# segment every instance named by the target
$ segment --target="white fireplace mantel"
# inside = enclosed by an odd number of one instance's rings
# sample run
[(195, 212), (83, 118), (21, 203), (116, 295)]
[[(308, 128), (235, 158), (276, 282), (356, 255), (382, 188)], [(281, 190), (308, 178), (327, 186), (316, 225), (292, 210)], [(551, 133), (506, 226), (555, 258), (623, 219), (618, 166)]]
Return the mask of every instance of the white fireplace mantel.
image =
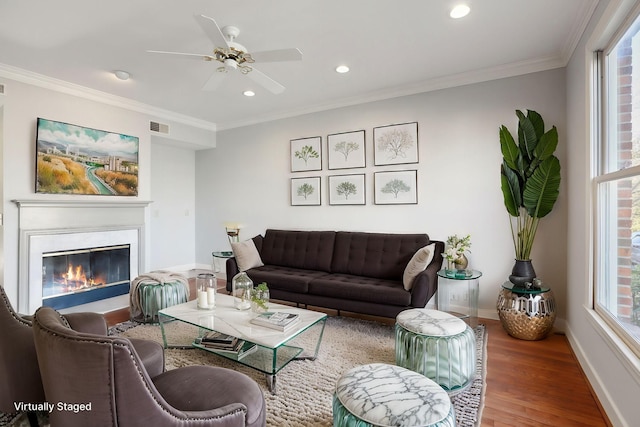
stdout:
[(151, 204), (151, 201), (129, 200), (125, 200), (119, 199), (115, 201), (107, 200), (48, 200), (26, 199), (17, 199), (12, 201), (20, 207), (90, 207), (113, 208), (124, 208), (139, 207), (144, 208)]
[(40, 200), (36, 199), (12, 200), (19, 208), (19, 284), (18, 309), (22, 312), (31, 312), (41, 304), (41, 298), (34, 292), (34, 288), (41, 288), (41, 267), (29, 264), (30, 253), (35, 249), (40, 250), (44, 236), (48, 236), (66, 245), (74, 240), (69, 236), (75, 234), (82, 238), (86, 238), (91, 233), (96, 235), (101, 243), (104, 239), (105, 233), (112, 234), (124, 233), (135, 238), (132, 257), (134, 261), (131, 270), (134, 275), (144, 270), (145, 256), (146, 226), (150, 201), (111, 199), (90, 200)]

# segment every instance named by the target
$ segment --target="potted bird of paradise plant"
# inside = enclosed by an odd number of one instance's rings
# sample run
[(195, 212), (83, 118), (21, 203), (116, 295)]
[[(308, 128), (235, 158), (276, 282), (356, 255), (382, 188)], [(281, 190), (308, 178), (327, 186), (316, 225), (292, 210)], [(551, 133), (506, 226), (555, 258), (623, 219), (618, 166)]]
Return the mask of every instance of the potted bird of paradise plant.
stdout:
[(515, 285), (520, 287), (537, 277), (531, 261), (531, 252), (540, 220), (551, 212), (558, 197), (561, 178), (561, 169), (559, 160), (554, 154), (558, 144), (558, 133), (555, 126), (546, 131), (543, 119), (536, 111), (527, 110), (526, 116), (522, 111), (517, 110), (518, 123), (517, 142), (505, 125), (500, 126), (500, 143), (503, 160), (501, 167), (501, 186), (505, 206), (509, 215), (512, 236), (515, 252), (515, 264), (509, 279)]

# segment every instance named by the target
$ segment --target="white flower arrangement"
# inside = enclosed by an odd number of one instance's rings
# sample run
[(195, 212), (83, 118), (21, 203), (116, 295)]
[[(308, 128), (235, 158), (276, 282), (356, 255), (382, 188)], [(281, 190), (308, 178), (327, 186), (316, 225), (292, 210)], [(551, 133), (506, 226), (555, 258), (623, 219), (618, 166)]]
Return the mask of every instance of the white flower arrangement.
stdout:
[(449, 262), (453, 262), (461, 257), (465, 252), (469, 251), (470, 245), (471, 247), (470, 235), (465, 235), (467, 236), (461, 238), (456, 235), (452, 235), (447, 238), (446, 244), (445, 257)]

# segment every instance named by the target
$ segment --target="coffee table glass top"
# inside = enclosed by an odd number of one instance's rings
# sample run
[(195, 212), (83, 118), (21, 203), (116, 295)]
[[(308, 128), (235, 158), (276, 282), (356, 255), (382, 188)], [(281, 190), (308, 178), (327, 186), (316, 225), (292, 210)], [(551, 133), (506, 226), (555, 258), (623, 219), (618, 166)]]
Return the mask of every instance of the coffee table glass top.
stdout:
[(187, 334), (188, 342), (182, 342), (179, 347), (192, 346), (192, 341), (210, 331), (216, 331), (231, 335), (257, 345), (257, 350), (239, 359), (209, 348), (198, 347), (265, 373), (270, 390), (275, 391), (275, 374), (293, 360), (306, 359), (313, 359), (317, 357), (327, 317), (325, 313), (313, 311), (281, 304), (269, 303), (269, 311), (278, 311), (298, 314), (301, 320), (290, 330), (283, 332), (250, 323), (251, 319), (258, 315), (250, 310), (241, 311), (234, 308), (232, 295), (217, 294), (215, 310), (202, 310), (197, 308), (196, 300), (162, 309), (158, 313), (165, 348), (177, 346), (169, 343), (177, 335), (184, 335), (184, 331), (176, 333), (186, 327), (191, 328), (191, 335)]
[(159, 313), (166, 317), (189, 323), (195, 326), (228, 334), (265, 347), (274, 348), (281, 346), (310, 327), (327, 317), (325, 313), (313, 311), (281, 304), (269, 303), (269, 311), (279, 311), (298, 314), (301, 318), (297, 325), (285, 333), (262, 326), (251, 324), (250, 320), (257, 315), (250, 310), (238, 310), (233, 307), (233, 296), (219, 293), (216, 297), (216, 307), (212, 311), (197, 309), (196, 300), (162, 309)]

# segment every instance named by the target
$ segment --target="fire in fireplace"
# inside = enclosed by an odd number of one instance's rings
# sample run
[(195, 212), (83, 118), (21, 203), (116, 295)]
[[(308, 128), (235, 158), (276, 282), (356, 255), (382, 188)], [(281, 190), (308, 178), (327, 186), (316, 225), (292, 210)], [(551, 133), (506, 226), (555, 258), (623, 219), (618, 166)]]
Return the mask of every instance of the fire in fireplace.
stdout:
[(57, 309), (65, 308), (123, 294), (129, 292), (130, 280), (130, 245), (121, 245), (42, 253), (42, 288), (43, 304)]

